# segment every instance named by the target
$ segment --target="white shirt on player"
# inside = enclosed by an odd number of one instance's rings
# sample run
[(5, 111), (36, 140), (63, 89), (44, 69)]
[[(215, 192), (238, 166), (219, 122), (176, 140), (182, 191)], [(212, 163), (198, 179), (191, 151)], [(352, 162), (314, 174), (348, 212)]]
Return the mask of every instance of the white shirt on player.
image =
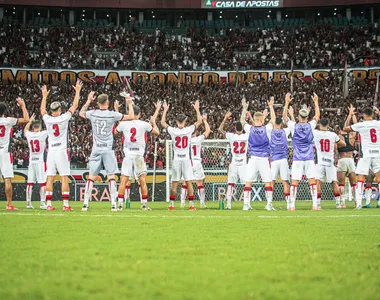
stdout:
[(335, 133), (330, 131), (315, 130), (313, 134), (314, 134), (314, 138), (315, 146), (317, 150), (317, 160), (319, 165), (331, 166), (334, 165), (335, 145), (335, 144), (339, 142), (340, 140), (339, 136)]
[(68, 141), (68, 124), (72, 115), (69, 111), (59, 116), (55, 117), (45, 114), (43, 117), (47, 130), (48, 136), (49, 151), (55, 151), (66, 150), (68, 147), (67, 143)]
[(203, 134), (196, 137), (192, 137), (191, 140), (191, 159), (194, 160), (201, 160), (201, 155), (202, 143), (205, 139), (205, 137)]
[(361, 122), (351, 125), (351, 129), (356, 132), (360, 134), (363, 158), (380, 157), (380, 121), (372, 120), (366, 121)]
[(33, 164), (42, 163), (44, 162), (44, 155), (46, 147), (46, 141), (48, 134), (46, 130), (45, 131), (35, 132), (33, 132), (29, 131), (25, 133), (25, 136), (27, 140), (29, 149), (29, 164)]
[(190, 150), (189, 152), (191, 137), (196, 128), (195, 129), (195, 125), (190, 125), (192, 126), (185, 127), (181, 129), (180, 128), (176, 128), (169, 126), (167, 129), (172, 139), (173, 156), (173, 160), (190, 160)]
[(135, 155), (139, 155), (144, 156), (146, 148), (146, 133), (152, 131), (152, 126), (147, 122), (139, 120), (132, 120), (130, 121), (124, 121), (119, 124), (116, 129), (119, 132), (123, 133), (124, 137), (124, 142), (123, 147), (125, 156)]
[(241, 134), (239, 135), (235, 133), (226, 133), (226, 137), (230, 144), (232, 155), (232, 157), (231, 164), (238, 165), (245, 165), (247, 162), (247, 154), (248, 138), (249, 138), (248, 134)]
[(17, 118), (5, 117), (6, 118), (0, 117), (0, 153), (4, 152), (10, 152), (10, 140), (13, 126), (17, 125)]

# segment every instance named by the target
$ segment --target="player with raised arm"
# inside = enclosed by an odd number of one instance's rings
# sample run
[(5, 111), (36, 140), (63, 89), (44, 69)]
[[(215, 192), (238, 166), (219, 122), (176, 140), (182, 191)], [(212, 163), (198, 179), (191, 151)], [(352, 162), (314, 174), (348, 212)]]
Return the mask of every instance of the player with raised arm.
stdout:
[[(316, 175), (314, 157), (314, 137), (313, 132), (315, 129), (320, 116), (319, 103), (319, 99), (315, 92), (312, 97), (315, 108), (315, 115), (312, 121), (308, 122), (309, 110), (303, 107), (299, 112), (298, 117), (298, 123), (290, 120), (287, 123), (292, 135), (293, 153), (293, 161), (291, 173), (292, 181), (290, 191), (290, 198), (289, 211), (294, 211), (297, 192), (297, 187), (304, 174), (309, 180), (311, 194), (313, 203), (313, 207), (317, 206), (318, 198), (316, 182)], [(285, 109), (287, 110), (290, 102), (286, 101), (285, 104)]]
[[(364, 185), (366, 178), (371, 170), (375, 175), (377, 182), (380, 182), (380, 121), (374, 120), (374, 109), (368, 107), (363, 110), (363, 115), (364, 121), (353, 124), (344, 128), (344, 131), (349, 132), (359, 132), (362, 151), (362, 156), (358, 162), (356, 169), (356, 173), (358, 177), (358, 180), (356, 188), (356, 209), (360, 210), (362, 207), (362, 201)], [(377, 207), (380, 207), (379, 203)]]
[(108, 95), (102, 94), (96, 97), (97, 104), (98, 108), (91, 110), (87, 110), (91, 102), (95, 100), (95, 93), (93, 91), (89, 93), (87, 101), (83, 106), (79, 113), (80, 117), (91, 121), (93, 138), (93, 146), (89, 161), (89, 174), (85, 190), (82, 211), (88, 211), (89, 207), (89, 202), (93, 188), (94, 181), (102, 169), (103, 166), (106, 172), (109, 186), (111, 201), (111, 211), (119, 211), (116, 204), (117, 196), (117, 188), (115, 178), (115, 174), (119, 172), (114, 147), (114, 141), (113, 130), (116, 122), (120, 121), (133, 120), (134, 116), (132, 98), (128, 95), (125, 99), (128, 109), (128, 115), (124, 115), (118, 112), (119, 106), (118, 101), (115, 101), (114, 106), (115, 111), (109, 111), (109, 105), (110, 101)]
[[(29, 157), (28, 176), (27, 181), (26, 200), (28, 209), (34, 209), (31, 202), (33, 185), (37, 182), (40, 186), (40, 210), (46, 210), (46, 177), (47, 179), (46, 170), (46, 163), (45, 159), (46, 145), (46, 141), (48, 134), (46, 130), (41, 131), (42, 126), (42, 122), (38, 120), (35, 120), (35, 114), (33, 114), (24, 129), (24, 134), (27, 140), (28, 145), (29, 149)], [(32, 130), (31, 132), (30, 127)]]
[(3, 177), (4, 179), (6, 199), (7, 201), (6, 210), (12, 210), (10, 211), (19, 210), (12, 205), (12, 178), (14, 177), (13, 166), (13, 160), (11, 148), (12, 127), (17, 125), (26, 124), (29, 120), (29, 116), (24, 100), (18, 97), (16, 100), (19, 107), (21, 108), (23, 116), (22, 118), (18, 118), (8, 117), (8, 107), (6, 103), (0, 101), (0, 178)]
[[(246, 116), (249, 104), (246, 101), (243, 97), (242, 102), (243, 108), (241, 118), (241, 122), (245, 131), (249, 135), (248, 142), (250, 157), (247, 167), (247, 175), (245, 179), (244, 196), (244, 203), (243, 210), (248, 210), (252, 209), (250, 205), (252, 187), (252, 183), (257, 181), (259, 174), (265, 186), (265, 193), (267, 201), (266, 210), (275, 210), (272, 205), (273, 194), (271, 170), (269, 160), (269, 154), (270, 148), (269, 141), (271, 130), (271, 125), (264, 126), (264, 120), (263, 113), (259, 112), (256, 112), (253, 117), (254, 125), (246, 124)], [(274, 98), (272, 97), (268, 103), (271, 113), (271, 122), (273, 122), (275, 117), (274, 106)]]
[(227, 202), (226, 209), (228, 210), (232, 209), (232, 195), (235, 184), (239, 182), (245, 183), (245, 174), (247, 171), (247, 154), (248, 134), (243, 132), (243, 127), (241, 122), (239, 121), (235, 123), (235, 133), (225, 131), (224, 128), (226, 122), (231, 119), (232, 113), (228, 111), (219, 127), (219, 131), (226, 137), (230, 145), (232, 156), (228, 171), (228, 184), (226, 198)]
[[(321, 194), (321, 187), (322, 183), (326, 178), (326, 182), (332, 184), (333, 195), (336, 202), (336, 208), (339, 209), (341, 208), (340, 197), (340, 193), (338, 183), (337, 174), (337, 170), (335, 166), (335, 151), (336, 147), (345, 147), (346, 144), (343, 138), (338, 136), (335, 132), (329, 130), (329, 121), (326, 119), (320, 119), (319, 129), (314, 131), (314, 138), (315, 146), (317, 150), (317, 175), (316, 177), (318, 185), (318, 194)], [(318, 201), (316, 206), (313, 206), (312, 210), (320, 210), (320, 202)]]
[(46, 198), (47, 206), (47, 210), (56, 210), (52, 204), (53, 188), (54, 178), (58, 172), (61, 177), (62, 190), (63, 210), (66, 211), (71, 211), (72, 209), (69, 205), (69, 186), (68, 177), (70, 174), (70, 161), (68, 143), (68, 124), (71, 118), (77, 109), (79, 101), (82, 83), (79, 79), (74, 87), (75, 93), (74, 101), (72, 105), (66, 113), (62, 114), (61, 103), (57, 101), (50, 104), (51, 115), (48, 114), (46, 108), (46, 102), (50, 91), (48, 91), (45, 85), (41, 88), (42, 94), (42, 99), (40, 111), (48, 133), (47, 175)]
[(166, 122), (166, 117), (169, 107), (168, 103), (164, 102), (163, 107), (164, 108), (161, 121), (161, 126), (166, 129), (171, 137), (173, 145), (173, 154), (172, 177), (172, 184), (170, 196), (170, 203), (169, 210), (174, 210), (174, 203), (176, 198), (176, 194), (179, 181), (183, 178), (187, 186), (189, 205), (190, 205), (189, 210), (195, 210), (194, 201), (194, 193), (192, 184), (193, 176), (192, 163), (190, 157), (190, 141), (193, 133), (202, 123), (202, 118), (199, 109), (199, 101), (196, 101), (193, 107), (197, 114), (197, 122), (190, 126), (186, 126), (187, 118), (184, 114), (177, 115), (176, 120), (177, 127), (169, 126)]
[[(205, 130), (203, 134), (199, 135), (197, 129), (193, 134), (190, 142), (191, 150), (191, 157), (193, 165), (193, 178), (196, 183), (198, 192), (198, 196), (200, 200), (200, 204), (201, 208), (206, 208), (205, 201), (205, 191), (204, 182), (205, 176), (201, 156), (202, 142), (209, 137), (211, 131), (209, 125), (207, 121), (207, 116), (205, 115), (201, 117), (205, 127)], [(181, 201), (182, 203), (182, 196)]]
[[(289, 181), (290, 173), (288, 161), (288, 138), (290, 134), (290, 128), (283, 128), (283, 122), (288, 120), (287, 114), (288, 107), (286, 105), (283, 113), (284, 119), (280, 117), (275, 117), (273, 122), (271, 122), (267, 125), (272, 126), (270, 138), (270, 158), (271, 164), (272, 186), (273, 190), (278, 177), (280, 176), (283, 185), (285, 198), (287, 205), (288, 210), (289, 208), (289, 200), (290, 190)], [(289, 104), (291, 100), (291, 94), (287, 92), (286, 96), (285, 101)]]
[(122, 165), (121, 178), (118, 193), (118, 209), (122, 210), (125, 192), (127, 183), (131, 177), (135, 177), (137, 175), (139, 184), (141, 188), (142, 200), (142, 210), (152, 210), (147, 206), (148, 192), (148, 188), (146, 182), (146, 178), (147, 168), (144, 155), (146, 148), (146, 133), (150, 132), (155, 135), (159, 136), (159, 130), (156, 124), (156, 119), (161, 108), (161, 103), (159, 100), (156, 105), (156, 109), (154, 114), (151, 118), (150, 123), (140, 120), (141, 114), (140, 106), (133, 105), (134, 116), (134, 120), (120, 122), (114, 133), (122, 133), (124, 137), (123, 147), (125, 156)]

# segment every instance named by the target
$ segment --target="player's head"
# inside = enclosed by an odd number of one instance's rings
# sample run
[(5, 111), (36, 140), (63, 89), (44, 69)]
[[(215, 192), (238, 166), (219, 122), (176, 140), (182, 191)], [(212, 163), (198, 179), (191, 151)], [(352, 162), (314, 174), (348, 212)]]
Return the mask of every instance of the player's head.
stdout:
[(309, 114), (309, 111), (305, 108), (303, 108), (299, 110), (298, 118), (299, 122), (307, 122)]
[(339, 122), (338, 123), (335, 127), (336, 131), (343, 131), (343, 130), (345, 126), (345, 122), (343, 121)]
[(259, 123), (264, 124), (264, 117), (263, 113), (259, 112), (255, 112), (254, 116), (253, 117), (255, 123)]
[(54, 101), (56, 102), (51, 103), (50, 108), (51, 111), (53, 116), (57, 116), (61, 115), (62, 110), (61, 107), (61, 103), (58, 101)]
[(178, 128), (182, 128), (185, 127), (187, 119), (187, 117), (183, 114), (179, 114), (178, 116), (177, 114), (176, 121)]
[(108, 109), (109, 105), (109, 99), (107, 94), (101, 94), (97, 96), (96, 100), (100, 109)]
[(0, 102), (0, 117), (5, 116), (7, 113), (8, 107), (4, 102)]
[(133, 105), (134, 117), (135, 119), (139, 119), (141, 115), (141, 110), (139, 106), (135, 105)]
[(363, 112), (363, 116), (364, 120), (372, 120), (374, 116), (374, 112), (372, 108), (368, 107), (364, 109)]
[(35, 132), (40, 132), (42, 127), (42, 124), (40, 120), (34, 120), (31, 125), (31, 127), (34, 133)]
[(238, 120), (235, 124), (235, 128), (237, 133), (242, 133), (243, 129), (242, 123), (239, 121)]
[(281, 129), (283, 124), (283, 120), (282, 117), (276, 117), (275, 121), (274, 126), (276, 129)]
[(320, 120), (320, 129), (323, 130), (327, 130), (329, 127), (329, 120), (325, 118), (324, 118)]

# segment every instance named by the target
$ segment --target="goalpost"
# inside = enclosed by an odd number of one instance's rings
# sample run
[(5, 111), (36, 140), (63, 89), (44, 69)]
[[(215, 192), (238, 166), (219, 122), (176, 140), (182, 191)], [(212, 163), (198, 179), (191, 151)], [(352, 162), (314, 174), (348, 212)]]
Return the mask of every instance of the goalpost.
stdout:
[[(228, 140), (205, 140), (202, 144), (202, 162), (205, 174), (205, 182), (204, 182), (206, 197), (206, 201), (215, 201), (224, 200), (227, 192), (227, 182), (228, 166), (231, 159), (231, 148)], [(169, 202), (171, 183), (172, 153), (172, 141), (167, 139), (166, 144), (166, 201)], [(265, 201), (265, 190), (264, 185), (261, 181), (253, 184), (252, 189), (252, 201)], [(298, 188), (297, 195), (297, 200), (311, 200), (309, 185), (306, 180), (302, 180)], [(237, 183), (233, 192), (233, 201), (243, 201), (243, 195), (244, 183)], [(281, 180), (277, 180), (274, 191), (274, 200), (285, 200)], [(323, 184), (322, 193), (322, 199), (333, 199), (332, 189), (330, 184)], [(289, 142), (289, 163), (291, 166), (293, 156), (291, 142)], [(193, 183), (194, 189), (195, 199), (199, 200), (195, 183)], [(177, 191), (177, 200), (180, 199), (180, 184)], [(347, 190), (346, 196), (349, 189), (346, 182)]]

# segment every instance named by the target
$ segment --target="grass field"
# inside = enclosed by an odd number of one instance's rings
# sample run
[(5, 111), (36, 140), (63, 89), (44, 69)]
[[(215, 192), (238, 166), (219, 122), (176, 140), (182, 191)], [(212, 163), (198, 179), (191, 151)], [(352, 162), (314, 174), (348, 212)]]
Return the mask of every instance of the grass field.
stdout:
[(76, 211), (63, 213), (60, 209), (63, 203), (56, 203), (57, 212), (26, 210), (24, 202), (14, 202), (21, 209), (17, 212), (5, 212), (5, 202), (0, 202), (0, 247), (2, 255), (0, 266), (0, 299), (267, 299), (380, 299), (380, 209), (364, 209), (360, 211), (334, 209), (334, 203), (325, 201), (322, 205), (323, 211), (311, 211), (311, 202), (297, 202), (297, 212), (286, 212), (284, 202), (275, 202), (276, 212), (263, 211), (265, 203), (253, 203), (254, 211), (241, 212), (241, 204), (234, 204), (233, 211), (218, 211), (216, 202), (209, 204), (210, 209), (193, 211), (182, 210), (166, 211), (166, 203), (152, 203), (153, 211), (147, 212), (139, 211), (137, 203), (132, 203), (132, 209), (114, 213), (110, 211), (110, 203), (93, 203), (89, 212), (82, 212), (80, 203), (71, 203)]

